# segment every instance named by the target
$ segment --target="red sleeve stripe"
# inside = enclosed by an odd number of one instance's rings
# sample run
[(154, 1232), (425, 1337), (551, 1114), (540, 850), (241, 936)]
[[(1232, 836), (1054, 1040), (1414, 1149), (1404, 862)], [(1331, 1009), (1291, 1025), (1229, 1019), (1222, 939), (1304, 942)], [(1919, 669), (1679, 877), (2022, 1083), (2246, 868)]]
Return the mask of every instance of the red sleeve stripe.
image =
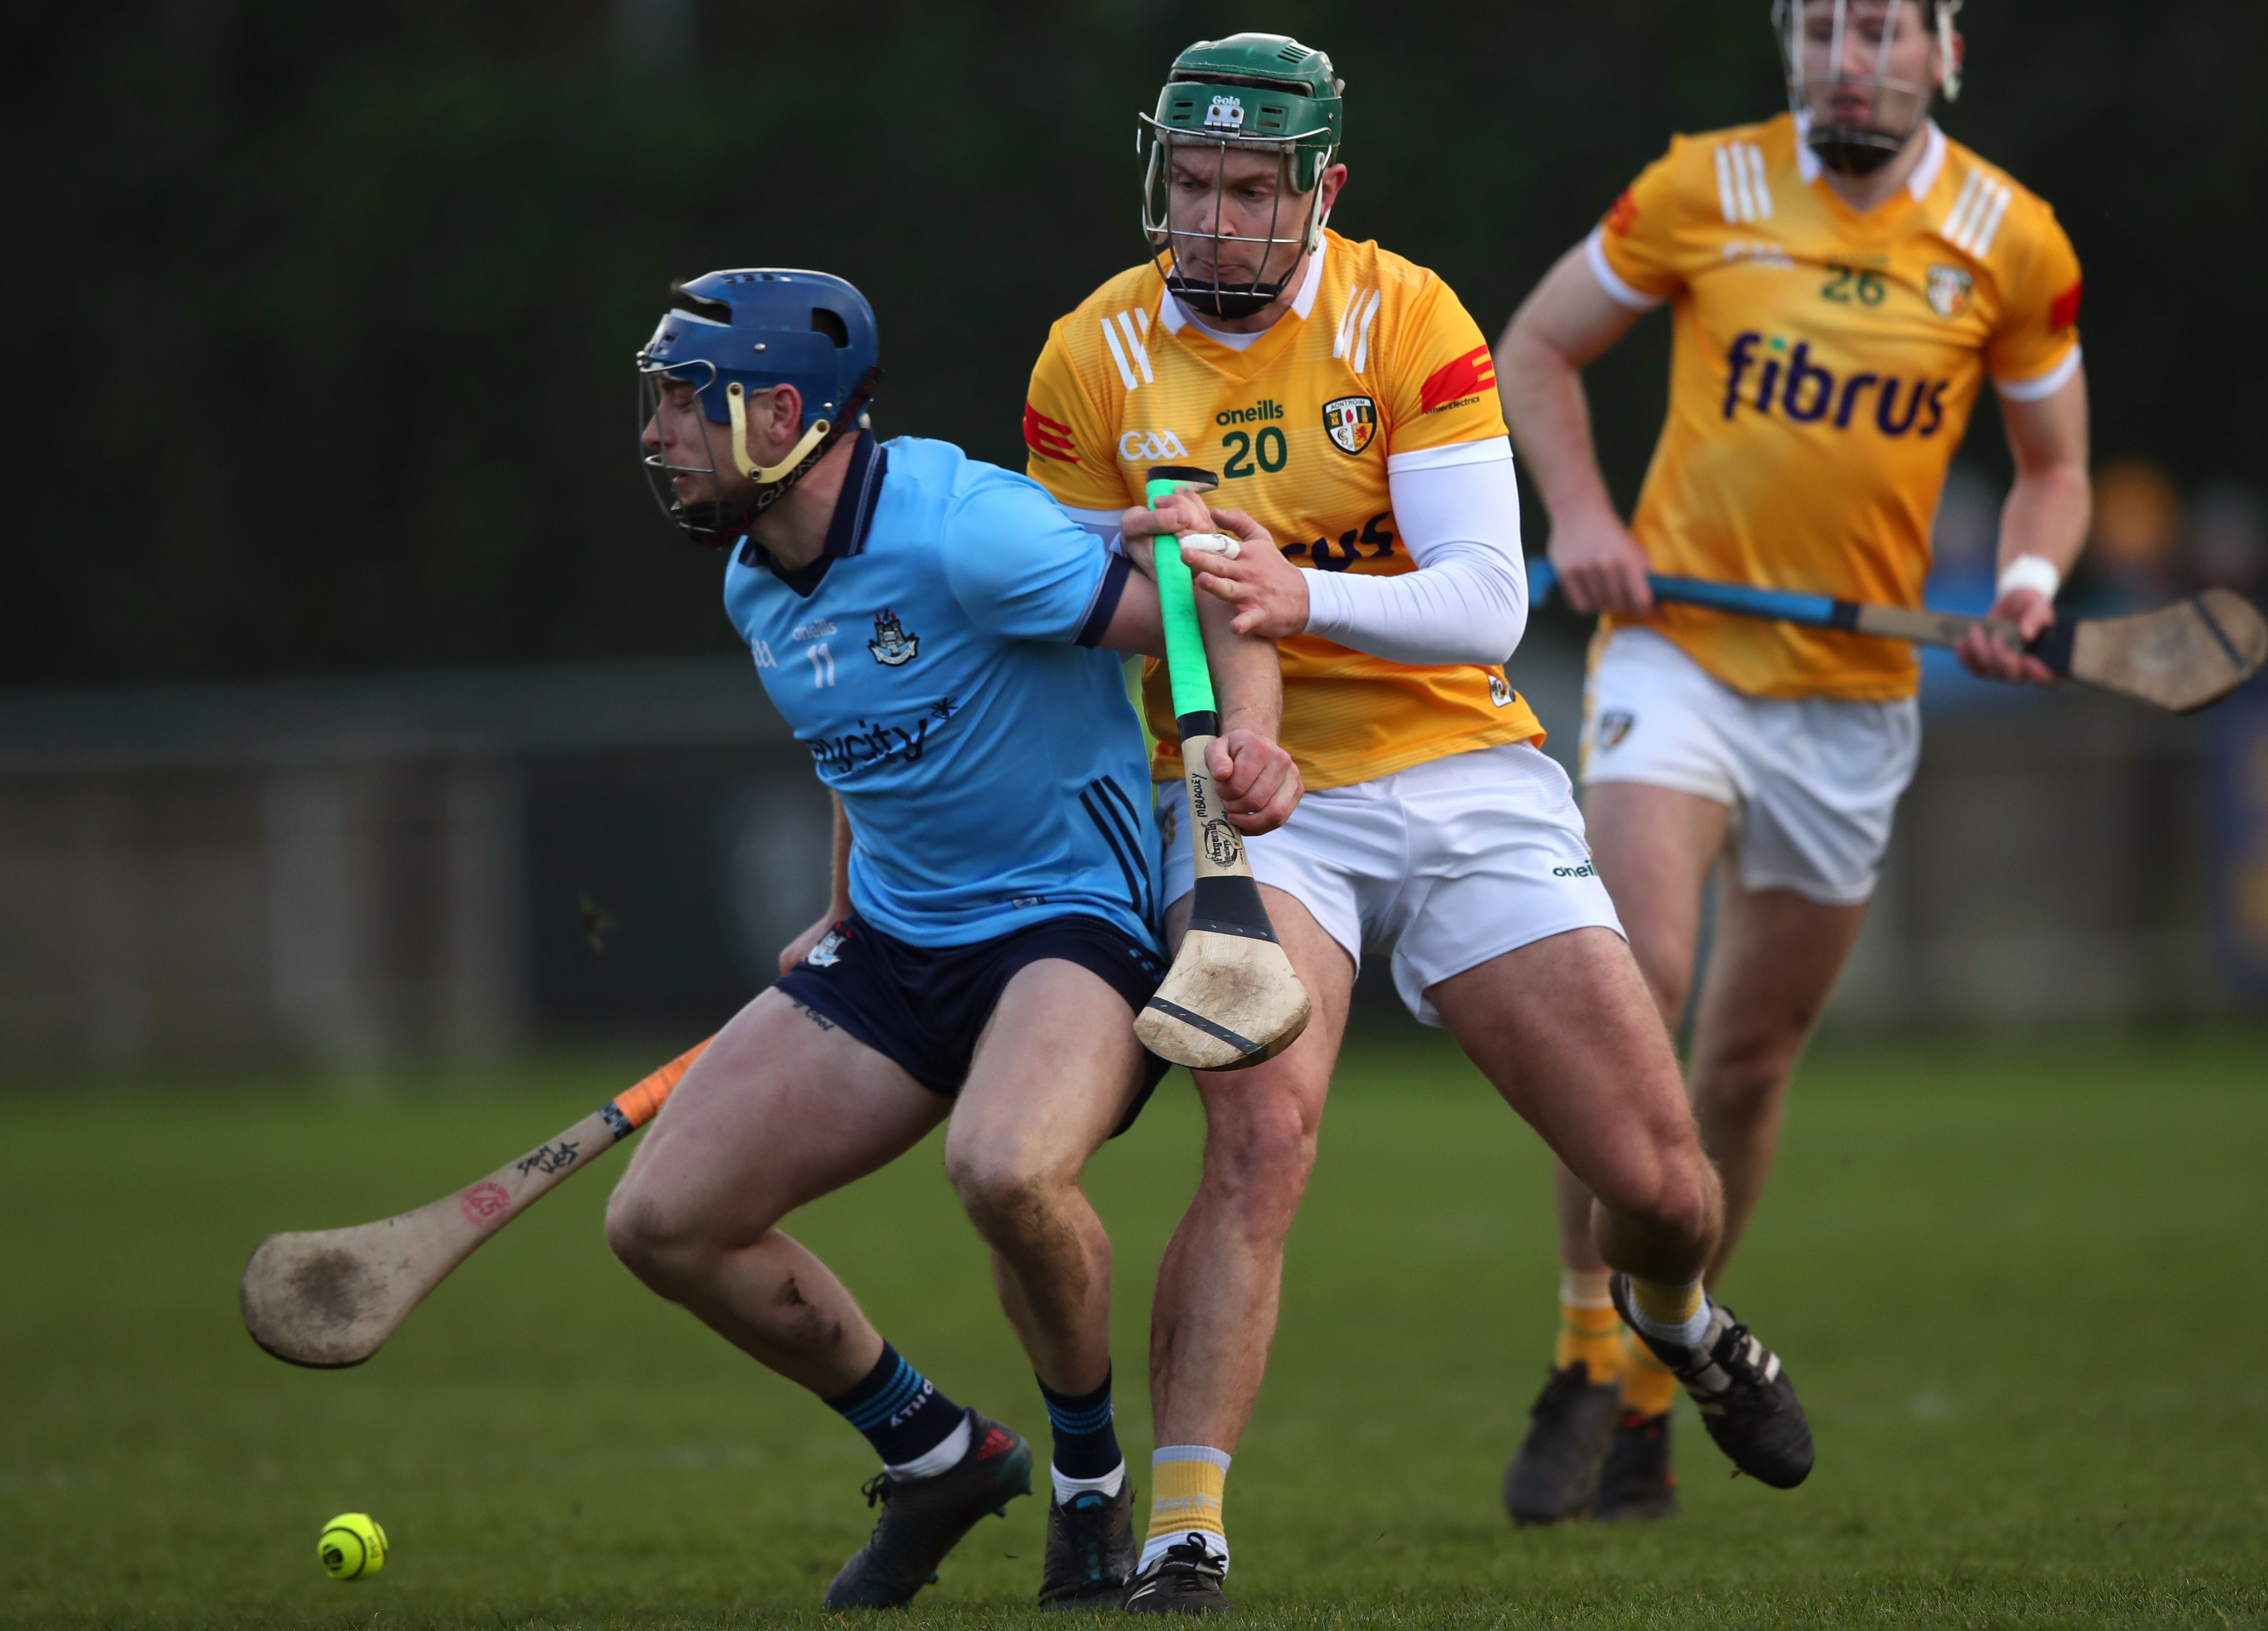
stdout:
[(2068, 290), (2056, 298), (2051, 306), (2049, 316), (2049, 326), (2051, 331), (2059, 331), (2073, 326), (2077, 320), (2080, 311), (2082, 284), (2076, 281)]
[(1484, 344), (1441, 366), (1425, 382), (1421, 392), (1420, 412), (1429, 412), (1446, 404), (1476, 394), (1495, 384), (1495, 372), (1490, 349)]
[(1040, 456), (1064, 462), (1078, 462), (1078, 455), (1071, 438), (1071, 428), (1042, 414), (1027, 401), (1023, 420), (1023, 436), (1027, 446)]

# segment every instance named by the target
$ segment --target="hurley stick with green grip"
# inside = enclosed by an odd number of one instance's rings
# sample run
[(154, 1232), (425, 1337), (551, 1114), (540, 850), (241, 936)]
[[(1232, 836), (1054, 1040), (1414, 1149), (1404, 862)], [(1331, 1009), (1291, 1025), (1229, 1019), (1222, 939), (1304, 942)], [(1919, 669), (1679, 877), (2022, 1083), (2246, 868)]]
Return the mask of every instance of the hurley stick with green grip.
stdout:
[[(1179, 540), (1168, 533), (1152, 540), (1171, 687), (1190, 808), (1189, 836), (1195, 867), (1192, 913), (1187, 932), (1164, 981), (1135, 1022), (1136, 1035), (1154, 1054), (1196, 1069), (1223, 1070), (1248, 1067), (1271, 1057), (1295, 1040), (1311, 1016), (1310, 999), (1272, 929), (1237, 829), (1225, 816), (1220, 795), (1206, 766), (1206, 751), (1221, 730), (1197, 617), (1192, 574), (1182, 557)], [(1146, 496), (1152, 506), (1177, 489), (1209, 490), (1218, 483), (1213, 473), (1192, 467), (1163, 466), (1149, 472)]]

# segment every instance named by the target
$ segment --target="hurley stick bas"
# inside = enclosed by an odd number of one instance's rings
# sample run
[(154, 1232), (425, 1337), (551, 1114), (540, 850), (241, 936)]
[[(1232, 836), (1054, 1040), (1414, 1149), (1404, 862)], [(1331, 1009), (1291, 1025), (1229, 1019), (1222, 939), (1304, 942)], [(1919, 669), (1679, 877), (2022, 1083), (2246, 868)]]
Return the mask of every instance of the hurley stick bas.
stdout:
[[(1228, 1070), (1256, 1065), (1285, 1049), (1299, 1036), (1310, 1018), (1311, 1003), (1268, 918), (1238, 830), (1226, 817), (1218, 789), (1206, 766), (1206, 750), (1221, 730), (1196, 608), (1193, 577), (1176, 538), (1167, 533), (1152, 541), (1171, 688), (1190, 812), (1189, 834), (1195, 868), (1191, 919), (1172, 966), (1134, 1025), (1138, 1040), (1161, 1058), (1197, 1069)], [(1218, 483), (1213, 473), (1192, 467), (1160, 467), (1149, 471), (1146, 496), (1152, 506), (1177, 489), (1209, 490)]]
[(267, 1236), (256, 1247), (241, 1278), (240, 1305), (247, 1329), (258, 1346), (281, 1360), (312, 1368), (343, 1368), (361, 1363), (378, 1351), (424, 1297), (480, 1245), (540, 1198), (651, 1120), (708, 1043), (703, 1041), (535, 1150), (463, 1189), (409, 1213), (352, 1227)]
[[(2024, 645), (2013, 624), (1977, 616), (1868, 605), (1822, 595), (1767, 590), (1700, 579), (1649, 574), (1648, 582), (1657, 600), (1699, 606), (1734, 614), (1901, 639), (1919, 644), (1952, 647), (1973, 628), (1985, 628), (2011, 650), (2026, 651), (2059, 675), (2176, 713), (2195, 712), (2232, 693), (2268, 664), (2268, 624), (2251, 603), (2231, 591), (2216, 588), (2151, 612), (2110, 618), (2059, 619), (2036, 640)], [(1529, 564), (1530, 603), (1540, 602), (1557, 579), (1553, 568), (1539, 559)]]

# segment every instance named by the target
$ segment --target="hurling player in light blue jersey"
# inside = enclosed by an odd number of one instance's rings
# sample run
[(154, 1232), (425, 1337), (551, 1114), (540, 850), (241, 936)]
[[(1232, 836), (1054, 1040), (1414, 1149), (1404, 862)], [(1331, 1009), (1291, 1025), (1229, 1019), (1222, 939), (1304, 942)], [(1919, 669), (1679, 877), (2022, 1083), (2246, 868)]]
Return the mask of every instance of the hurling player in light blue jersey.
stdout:
[[(911, 1598), (976, 1519), (1029, 1489), (1030, 1449), (1014, 1430), (954, 1403), (891, 1347), (825, 1265), (777, 1228), (787, 1213), (890, 1162), (944, 1120), (946, 1172), (992, 1256), (1002, 1303), (1033, 1363), (1055, 1434), (1043, 1603), (1113, 1605), (1135, 1558), (1131, 1487), (1111, 1422), (1108, 1239), (1079, 1185), (1087, 1157), (1136, 1115), (1164, 1068), (1135, 1042), (1130, 1022), (1161, 976), (1158, 851), (1143, 738), (1114, 652), (1163, 650), (1154, 584), (1031, 481), (932, 440), (876, 441), (863, 412), (880, 372), (873, 314), (851, 285), (818, 272), (757, 269), (712, 274), (681, 287), (639, 361), (647, 401), (643, 445), (670, 516), (696, 540), (728, 549), (725, 599), (765, 686), (836, 798), (836, 858), (830, 912), (781, 954), (782, 978), (732, 1019), (688, 1072), (638, 1149), (608, 1209), (609, 1242), (637, 1275), (771, 1370), (814, 1392), (870, 1440), (884, 1466), (866, 1491), (882, 1517), (826, 1594), (828, 1607), (898, 1605)], [(1274, 738), (1281, 699), (1273, 643), (1233, 634), (1226, 606), (1202, 610), (1225, 726), (1213, 765), (1233, 819), (1248, 833), (1277, 827), (1299, 798), (1299, 775)], [(1185, 499), (1123, 518), (1127, 538), (1211, 529), (1204, 507)]]

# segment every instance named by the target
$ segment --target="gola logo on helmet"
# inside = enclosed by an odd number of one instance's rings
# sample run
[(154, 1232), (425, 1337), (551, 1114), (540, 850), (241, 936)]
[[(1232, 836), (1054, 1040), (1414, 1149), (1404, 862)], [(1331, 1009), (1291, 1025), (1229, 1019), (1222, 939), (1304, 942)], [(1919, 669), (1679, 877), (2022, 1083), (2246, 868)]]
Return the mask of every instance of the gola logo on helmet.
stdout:
[(1204, 120), (1204, 129), (1241, 129), (1245, 120), (1245, 111), (1240, 98), (1233, 95), (1213, 95)]
[(1128, 430), (1119, 438), (1118, 452), (1121, 459), (1129, 463), (1185, 459), (1189, 456), (1181, 439), (1170, 430)]

